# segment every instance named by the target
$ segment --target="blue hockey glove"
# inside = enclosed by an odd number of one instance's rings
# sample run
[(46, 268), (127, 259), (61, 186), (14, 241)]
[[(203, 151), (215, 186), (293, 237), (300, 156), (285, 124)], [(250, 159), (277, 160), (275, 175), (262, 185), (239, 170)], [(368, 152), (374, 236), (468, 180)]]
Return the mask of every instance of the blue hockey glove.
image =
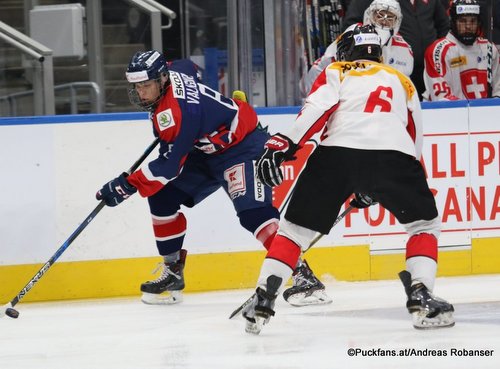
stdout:
[(294, 143), (287, 137), (280, 134), (276, 134), (267, 141), (264, 146), (265, 149), (261, 157), (256, 164), (256, 173), (259, 180), (266, 185), (272, 187), (277, 186), (283, 182), (283, 176), (280, 167), (283, 162), (295, 159), (294, 154), (298, 149), (298, 145)]
[(113, 207), (118, 205), (137, 191), (137, 189), (128, 182), (126, 178), (128, 173), (122, 173), (120, 176), (112, 180), (104, 185), (96, 194), (96, 200), (103, 200), (107, 206)]
[(369, 207), (369, 206), (377, 204), (372, 198), (367, 195), (359, 193), (355, 193), (355, 196), (353, 200), (351, 200), (350, 205), (356, 208), (361, 209)]

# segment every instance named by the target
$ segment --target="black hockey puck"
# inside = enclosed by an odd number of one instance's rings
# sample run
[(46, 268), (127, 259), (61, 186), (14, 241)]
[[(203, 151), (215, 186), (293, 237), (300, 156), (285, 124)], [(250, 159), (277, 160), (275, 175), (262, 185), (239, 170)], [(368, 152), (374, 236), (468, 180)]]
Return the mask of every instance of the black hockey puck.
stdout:
[(15, 319), (18, 318), (19, 314), (20, 313), (16, 310), (12, 308), (7, 308), (5, 312), (6, 315), (10, 317)]

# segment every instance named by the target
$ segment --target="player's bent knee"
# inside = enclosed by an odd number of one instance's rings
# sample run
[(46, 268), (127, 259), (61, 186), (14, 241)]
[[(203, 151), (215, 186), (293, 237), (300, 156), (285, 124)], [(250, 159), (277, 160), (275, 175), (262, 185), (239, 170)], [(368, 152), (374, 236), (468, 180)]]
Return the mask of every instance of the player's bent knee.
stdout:
[(403, 224), (403, 228), (404, 227), (409, 236), (417, 235), (421, 233), (425, 233), (432, 234), (437, 240), (440, 234), (441, 228), (441, 220), (439, 216), (438, 216), (430, 220), (420, 220), (409, 223)]
[(304, 251), (308, 249), (311, 242), (315, 237), (317, 232), (301, 226), (291, 222), (283, 218), (280, 222), (280, 226), (278, 234), (283, 236), (291, 240), (299, 246), (302, 251)]
[(239, 220), (241, 225), (264, 244), (264, 240), (259, 239), (259, 233), (261, 238), (268, 238), (272, 234), (274, 238), (280, 215), (277, 209), (270, 205), (262, 207), (243, 211), (238, 214)]

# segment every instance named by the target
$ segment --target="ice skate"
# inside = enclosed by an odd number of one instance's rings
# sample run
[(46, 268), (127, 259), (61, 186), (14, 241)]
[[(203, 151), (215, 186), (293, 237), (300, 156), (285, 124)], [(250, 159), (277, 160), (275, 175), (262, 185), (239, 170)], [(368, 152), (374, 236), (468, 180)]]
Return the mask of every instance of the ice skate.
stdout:
[(311, 305), (317, 305), (328, 304), (332, 302), (332, 299), (326, 294), (324, 285), (314, 274), (305, 260), (303, 260), (299, 266), (295, 270), (292, 276), (293, 282), (293, 286), (285, 290), (283, 294), (284, 299), (293, 306), (298, 306), (296, 307)]
[(453, 316), (454, 309), (453, 305), (442, 299), (433, 295), (424, 284), (420, 283), (411, 286), (411, 274), (406, 271), (401, 271), (399, 276), (405, 287), (408, 298), (406, 306), (413, 319), (413, 326), (417, 329), (429, 329), (449, 327), (454, 326), (455, 322)]
[(185, 259), (187, 252), (181, 249), (180, 260), (174, 263), (160, 263), (159, 267), (163, 268), (161, 275), (156, 280), (144, 282), (141, 286), (142, 296), (141, 301), (147, 304), (158, 305), (168, 305), (182, 302), (183, 298), (182, 291), (185, 286), (183, 272), (185, 264)]
[(277, 292), (282, 282), (282, 278), (272, 275), (268, 277), (265, 290), (259, 287), (253, 297), (252, 302), (243, 308), (242, 313), (243, 316), (246, 320), (245, 332), (258, 335), (262, 329), (263, 325), (267, 324), (271, 317), (275, 315), (274, 308)]

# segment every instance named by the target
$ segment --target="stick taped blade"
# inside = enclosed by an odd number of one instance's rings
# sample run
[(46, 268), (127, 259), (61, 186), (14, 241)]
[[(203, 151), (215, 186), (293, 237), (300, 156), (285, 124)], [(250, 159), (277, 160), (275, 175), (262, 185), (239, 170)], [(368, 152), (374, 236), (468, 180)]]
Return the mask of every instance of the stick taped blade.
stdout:
[(1, 318), (5, 315), (15, 319), (18, 318), (19, 314), (19, 312), (13, 308), (10, 302), (8, 304), (4, 305), (0, 308), (0, 318)]

